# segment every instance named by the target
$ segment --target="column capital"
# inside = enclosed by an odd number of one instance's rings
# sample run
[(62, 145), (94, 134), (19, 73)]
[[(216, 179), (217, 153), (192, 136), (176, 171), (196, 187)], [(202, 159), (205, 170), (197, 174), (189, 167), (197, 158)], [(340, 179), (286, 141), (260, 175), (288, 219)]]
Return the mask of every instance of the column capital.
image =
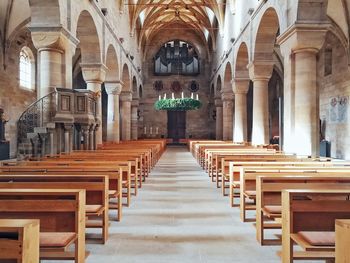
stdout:
[(216, 97), (215, 100), (215, 106), (218, 107), (223, 107), (223, 103), (222, 102), (221, 97)]
[(249, 90), (249, 81), (251, 80), (244, 78), (245, 79), (236, 78), (234, 79), (233, 79), (231, 83), (232, 83), (232, 90), (234, 94), (247, 94)]
[(132, 99), (132, 102), (131, 107), (139, 107), (139, 99), (134, 99), (136, 98)]
[(65, 131), (69, 131), (73, 129), (73, 124), (71, 123), (65, 123), (63, 124), (64, 128)]
[(120, 81), (105, 81), (104, 83), (106, 91), (108, 95), (120, 95), (121, 92), (124, 84)]
[(221, 96), (223, 102), (229, 101), (233, 101), (234, 98), (234, 94), (231, 92), (223, 92), (222, 91)]
[(132, 100), (132, 92), (128, 91), (122, 91), (120, 95), (120, 100), (126, 102), (131, 102)]
[(255, 81), (256, 80), (266, 80), (268, 81), (271, 77), (272, 75), (274, 62), (271, 60), (267, 60), (265, 61), (254, 61), (248, 64), (249, 75), (251, 80)]
[(299, 51), (300, 52), (304, 51), (309, 52), (313, 52), (317, 53), (322, 47), (324, 43), (326, 34), (329, 29), (330, 25), (329, 23), (316, 24), (302, 23), (297, 23), (288, 28), (284, 33), (277, 38), (277, 42), (280, 46), (283, 56), (287, 57), (292, 53)]
[(104, 64), (100, 63), (80, 63), (80, 64), (82, 71), (83, 77), (86, 83), (96, 83), (101, 84), (104, 82), (106, 75), (107, 68)]
[(79, 40), (75, 37), (72, 34), (62, 27), (52, 27), (48, 28), (42, 27), (29, 27), (31, 34), (32, 40), (34, 45), (39, 51), (47, 49), (55, 50), (64, 53), (62, 52), (73, 45), (75, 48), (79, 44)]

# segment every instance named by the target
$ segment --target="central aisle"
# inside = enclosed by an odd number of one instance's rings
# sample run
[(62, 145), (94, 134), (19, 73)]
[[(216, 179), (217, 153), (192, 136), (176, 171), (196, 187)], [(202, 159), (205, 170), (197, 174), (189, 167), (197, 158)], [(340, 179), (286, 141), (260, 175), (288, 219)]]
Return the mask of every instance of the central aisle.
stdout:
[(137, 196), (132, 198), (132, 207), (124, 209), (124, 216), (121, 223), (111, 222), (110, 237), (106, 245), (88, 245), (88, 249), (92, 252), (87, 261), (88, 263), (113, 262), (171, 263), (204, 262), (281, 262), (275, 253), (280, 247), (260, 247), (255, 238), (255, 229), (251, 223), (241, 223), (239, 217), (239, 209), (229, 207), (228, 197), (222, 197), (221, 193), (209, 179), (185, 147), (168, 147)]

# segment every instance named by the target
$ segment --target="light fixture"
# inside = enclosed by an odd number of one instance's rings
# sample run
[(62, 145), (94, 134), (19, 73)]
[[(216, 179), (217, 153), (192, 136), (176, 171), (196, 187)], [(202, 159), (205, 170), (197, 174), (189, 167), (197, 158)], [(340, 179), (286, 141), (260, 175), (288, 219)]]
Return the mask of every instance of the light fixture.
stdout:
[(101, 12), (102, 12), (104, 16), (107, 16), (108, 12), (107, 8), (101, 8)]

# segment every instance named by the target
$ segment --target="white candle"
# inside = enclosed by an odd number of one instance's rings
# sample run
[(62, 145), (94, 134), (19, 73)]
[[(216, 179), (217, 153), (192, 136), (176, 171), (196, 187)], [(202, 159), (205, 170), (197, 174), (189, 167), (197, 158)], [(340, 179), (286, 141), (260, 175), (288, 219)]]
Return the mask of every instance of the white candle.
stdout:
[(193, 99), (193, 93), (191, 93), (191, 99)]
[(161, 95), (159, 95), (159, 100), (161, 100)]
[(153, 127), (150, 127), (150, 133), (152, 136), (152, 133)]
[(173, 92), (172, 95), (172, 99), (175, 99), (174, 94)]
[(199, 96), (200, 95), (196, 94), (196, 100), (199, 100)]
[(147, 134), (147, 128), (148, 127), (144, 126), (144, 134)]
[(160, 128), (156, 127), (156, 135), (158, 135), (159, 129)]
[(184, 93), (182, 91), (181, 98), (184, 99)]
[(164, 95), (164, 99), (166, 99), (166, 92)]

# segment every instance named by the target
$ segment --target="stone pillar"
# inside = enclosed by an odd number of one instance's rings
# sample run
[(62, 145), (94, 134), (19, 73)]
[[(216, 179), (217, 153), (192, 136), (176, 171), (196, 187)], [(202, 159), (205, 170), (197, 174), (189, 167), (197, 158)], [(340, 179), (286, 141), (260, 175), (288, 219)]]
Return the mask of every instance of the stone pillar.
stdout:
[[(43, 32), (42, 28), (30, 28), (33, 43), (38, 51), (38, 64), (39, 88), (37, 93), (38, 99), (53, 91), (54, 87), (62, 87), (71, 88), (71, 84), (67, 86), (67, 80), (72, 78), (72, 73), (71, 63), (66, 63), (72, 60), (72, 57), (76, 46), (79, 42), (76, 38), (71, 35), (67, 36), (67, 32), (64, 33), (63, 30)], [(67, 71), (71, 74), (66, 75)], [(68, 84), (72, 81), (70, 80)]]
[(216, 112), (216, 140), (222, 140), (223, 138), (223, 104), (220, 98), (216, 98), (215, 100)]
[(90, 126), (86, 125), (84, 125), (83, 127), (82, 125), (81, 131), (82, 129), (83, 141), (83, 150), (87, 150), (91, 149), (89, 147), (89, 138), (90, 140), (89, 136)]
[(54, 156), (55, 154), (55, 150), (54, 135), (55, 130), (54, 129), (50, 129), (49, 132), (49, 138), (50, 152), (50, 156)]
[(129, 90), (128, 92), (122, 92), (120, 97), (121, 105), (121, 110), (120, 108), (121, 114), (121, 138), (124, 142), (131, 139), (131, 110), (132, 94)]
[(64, 124), (64, 152), (66, 153), (70, 153), (71, 151), (71, 133), (73, 126), (72, 124)]
[(249, 74), (254, 84), (253, 91), (253, 116), (252, 139), (252, 144), (254, 145), (269, 144), (269, 116), (268, 93), (268, 84), (270, 79), (272, 75), (273, 65), (273, 61), (255, 61), (249, 65)]
[(115, 142), (119, 143), (120, 139), (120, 119), (119, 100), (119, 96), (121, 92), (123, 84), (121, 82), (117, 81), (112, 81), (114, 82), (105, 82), (105, 88), (108, 95), (108, 102), (107, 125), (107, 140), (111, 142)]
[(39, 96), (42, 97), (48, 94), (53, 91), (53, 88), (58, 87), (63, 87), (62, 76), (62, 57), (63, 51), (58, 49), (52, 48), (38, 48), (39, 56), (39, 62), (40, 74), (39, 85), (40, 89)]
[(104, 64), (96, 63), (90, 64), (83, 63), (79, 64), (81, 65), (83, 76), (84, 79), (87, 84), (87, 89), (92, 91), (96, 93), (97, 102), (96, 105), (96, 122), (98, 129), (96, 135), (96, 141), (97, 145), (101, 145), (102, 143), (102, 111), (101, 88), (101, 84), (104, 82), (106, 73), (106, 67)]
[(233, 106), (234, 94), (231, 92), (224, 92), (222, 93), (223, 111), (223, 140), (227, 141), (232, 140), (233, 140)]
[(91, 125), (89, 129), (89, 150), (95, 150), (95, 142), (94, 144), (95, 138), (94, 139), (95, 134), (95, 125)]
[(138, 113), (139, 101), (138, 99), (134, 99), (132, 100), (131, 109), (131, 139), (133, 140), (137, 140), (138, 138)]
[(306, 25), (301, 24), (292, 26), (289, 30), (279, 37), (278, 42), (280, 44), (282, 53), (285, 59), (285, 64), (286, 68), (284, 78), (285, 87), (284, 90), (284, 127), (283, 150), (287, 152), (292, 152), (301, 155), (306, 155), (319, 156), (319, 97), (317, 85), (317, 70), (316, 65), (318, 52), (322, 48), (326, 33), (328, 29), (326, 24), (310, 24)]
[(249, 79), (234, 79), (232, 82), (232, 86), (233, 92), (235, 95), (235, 114), (234, 121), (235, 119), (234, 130), (234, 142), (246, 142), (247, 140), (247, 95), (249, 88)]

